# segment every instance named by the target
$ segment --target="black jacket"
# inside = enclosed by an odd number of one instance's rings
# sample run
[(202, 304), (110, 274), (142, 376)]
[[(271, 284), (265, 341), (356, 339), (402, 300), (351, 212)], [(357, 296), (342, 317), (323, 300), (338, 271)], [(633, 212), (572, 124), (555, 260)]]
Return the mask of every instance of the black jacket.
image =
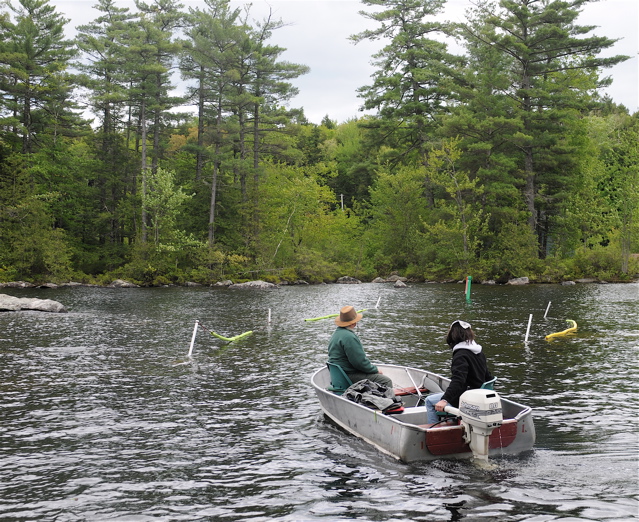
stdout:
[(487, 363), (486, 358), (482, 351), (475, 353), (469, 349), (461, 348), (457, 348), (453, 350), (451, 366), (451, 371), (452, 375), (450, 384), (443, 395), (442, 400), (446, 400), (449, 404), (455, 407), (459, 407), (459, 398), (466, 390), (480, 388), (482, 384), (492, 379), (493, 377), (487, 367)]

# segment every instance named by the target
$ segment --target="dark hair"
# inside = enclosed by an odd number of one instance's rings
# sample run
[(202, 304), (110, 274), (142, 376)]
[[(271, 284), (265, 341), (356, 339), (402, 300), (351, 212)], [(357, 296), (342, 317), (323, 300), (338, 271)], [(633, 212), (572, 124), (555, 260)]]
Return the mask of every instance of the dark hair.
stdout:
[(470, 343), (475, 340), (475, 334), (471, 327), (463, 328), (459, 322), (455, 321), (451, 326), (447, 335), (446, 339), (446, 343), (452, 348), (456, 345), (462, 342), (466, 342)]

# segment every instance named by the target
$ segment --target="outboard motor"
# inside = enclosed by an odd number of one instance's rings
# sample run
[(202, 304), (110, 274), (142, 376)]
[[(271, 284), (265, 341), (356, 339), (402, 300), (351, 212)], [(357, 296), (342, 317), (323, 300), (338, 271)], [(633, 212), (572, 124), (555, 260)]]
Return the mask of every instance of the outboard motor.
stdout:
[(503, 421), (500, 396), (494, 390), (484, 389), (473, 389), (465, 392), (460, 396), (459, 409), (449, 406), (444, 407), (446, 412), (461, 417), (461, 424), (464, 428), (464, 439), (469, 445), (474, 457), (486, 461), (488, 461), (489, 437), (494, 429), (500, 427)]

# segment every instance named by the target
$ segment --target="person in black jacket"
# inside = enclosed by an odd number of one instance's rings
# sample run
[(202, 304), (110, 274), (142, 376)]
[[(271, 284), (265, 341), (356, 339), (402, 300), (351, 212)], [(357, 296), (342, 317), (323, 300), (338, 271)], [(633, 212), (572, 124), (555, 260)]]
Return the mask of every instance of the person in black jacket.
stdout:
[(450, 326), (446, 341), (453, 351), (451, 366), (452, 379), (445, 392), (431, 395), (426, 398), (427, 415), (429, 424), (434, 424), (438, 422), (436, 411), (444, 411), (444, 407), (448, 404), (455, 407), (459, 407), (459, 398), (466, 390), (480, 388), (483, 384), (493, 378), (487, 366), (487, 362), (481, 346), (475, 342), (475, 335), (469, 323), (457, 319)]

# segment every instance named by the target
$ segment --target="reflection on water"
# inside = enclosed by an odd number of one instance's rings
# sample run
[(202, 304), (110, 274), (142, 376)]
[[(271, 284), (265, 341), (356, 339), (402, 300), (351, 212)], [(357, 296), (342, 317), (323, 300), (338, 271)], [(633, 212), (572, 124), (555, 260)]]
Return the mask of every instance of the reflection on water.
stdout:
[[(13, 295), (46, 297), (60, 301), (71, 311), (65, 315), (28, 312), (0, 314), (0, 390), (2, 394), (0, 516), (4, 520), (460, 520), (627, 520), (637, 517), (637, 349), (639, 345), (639, 284), (506, 287), (473, 286), (471, 302), (465, 300), (463, 285), (413, 285), (401, 290), (383, 284), (289, 287), (263, 292), (203, 288), (2, 290)], [(495, 470), (481, 470), (466, 461), (445, 460), (407, 465), (399, 463), (323, 420), (308, 382), (313, 370), (324, 364), (326, 345), (334, 327), (331, 320), (307, 322), (303, 319), (335, 313), (344, 303), (367, 309), (357, 331), (373, 360), (426, 368), (448, 375), (450, 354), (443, 338), (451, 321), (459, 317), (472, 323), (496, 376), (499, 392), (534, 408), (538, 440), (534, 450), (523, 456), (499, 458)], [(189, 364), (184, 364), (196, 318), (220, 335), (231, 336), (253, 329), (254, 334), (229, 345), (200, 329)], [(577, 334), (547, 342), (544, 335), (564, 329), (568, 318), (579, 324)], [(528, 343), (524, 339), (530, 313), (534, 317)]]

